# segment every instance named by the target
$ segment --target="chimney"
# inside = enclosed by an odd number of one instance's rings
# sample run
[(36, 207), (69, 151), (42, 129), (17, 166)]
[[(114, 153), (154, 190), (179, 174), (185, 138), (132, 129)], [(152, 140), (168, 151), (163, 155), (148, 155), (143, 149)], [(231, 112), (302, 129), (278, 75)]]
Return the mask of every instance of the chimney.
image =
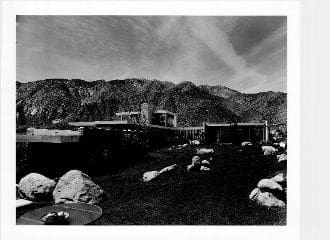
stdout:
[(141, 112), (140, 123), (143, 124), (148, 125), (152, 124), (152, 117), (153, 109), (152, 105), (151, 105), (147, 103), (143, 103), (142, 105), (141, 103)]

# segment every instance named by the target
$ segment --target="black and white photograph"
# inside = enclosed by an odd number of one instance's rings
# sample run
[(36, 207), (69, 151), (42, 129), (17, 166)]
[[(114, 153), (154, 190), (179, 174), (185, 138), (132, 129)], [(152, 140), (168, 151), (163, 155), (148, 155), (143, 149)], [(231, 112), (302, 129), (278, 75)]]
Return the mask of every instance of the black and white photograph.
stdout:
[(287, 158), (287, 103), (287, 16), (266, 16), (112, 15), (16, 15), (16, 225), (272, 225), (287, 226)]
[(21, 240), (95, 239), (174, 240), (239, 240), (243, 239), (266, 240), (288, 239), (292, 240), (329, 239), (330, 195), (327, 187), (329, 172), (329, 106), (330, 16), (330, 0), (265, 0), (261, 1), (197, 0), (104, 0), (100, 1), (62, 0), (3, 0), (0, 5), (0, 32), (0, 239)]

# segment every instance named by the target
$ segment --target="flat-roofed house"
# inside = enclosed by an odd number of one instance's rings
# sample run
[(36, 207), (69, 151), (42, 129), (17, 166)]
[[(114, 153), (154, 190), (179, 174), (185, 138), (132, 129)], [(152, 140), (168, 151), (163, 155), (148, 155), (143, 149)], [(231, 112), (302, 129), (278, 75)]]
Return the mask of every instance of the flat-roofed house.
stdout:
[(141, 113), (137, 111), (131, 111), (129, 112), (119, 112), (115, 114), (117, 119), (121, 121), (127, 121), (129, 123), (134, 123), (132, 124), (136, 123), (134, 124), (140, 123), (140, 117)]
[(177, 116), (175, 113), (165, 110), (158, 110), (152, 113), (152, 124), (166, 127), (177, 127)]
[(116, 113), (116, 119), (122, 121), (126, 121), (129, 123), (133, 124), (137, 124), (154, 125), (166, 127), (177, 127), (177, 116), (175, 113), (165, 110), (155, 110), (153, 106), (149, 104), (145, 103), (141, 104), (141, 110), (140, 112), (136, 111), (128, 112), (120, 112)]
[(268, 124), (266, 120), (265, 123), (204, 123), (204, 127), (205, 139), (208, 144), (219, 143), (234, 143), (238, 144), (245, 141), (254, 142), (267, 141), (269, 140), (268, 131), (269, 133)]

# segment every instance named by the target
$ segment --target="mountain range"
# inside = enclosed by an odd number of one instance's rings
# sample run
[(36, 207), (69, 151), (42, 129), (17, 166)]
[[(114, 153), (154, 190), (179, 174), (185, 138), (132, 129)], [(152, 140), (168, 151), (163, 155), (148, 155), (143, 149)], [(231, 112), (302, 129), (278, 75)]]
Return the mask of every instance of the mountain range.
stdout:
[(274, 92), (270, 91), (251, 94), (242, 93), (220, 85), (215, 86), (203, 85), (199, 86), (187, 81), (176, 84), (169, 82), (156, 80), (138, 79), (84, 81), (80, 79), (47, 79), (24, 83), (16, 82), (16, 110), (17, 126), (46, 127), (55, 122), (82, 121), (113, 120), (116, 112), (127, 111), (139, 111), (142, 103), (152, 104), (157, 109), (164, 109), (178, 114), (178, 126), (201, 126), (203, 122), (221, 123), (246, 122), (261, 122), (268, 119), (271, 123), (287, 123), (287, 94), (282, 92)]

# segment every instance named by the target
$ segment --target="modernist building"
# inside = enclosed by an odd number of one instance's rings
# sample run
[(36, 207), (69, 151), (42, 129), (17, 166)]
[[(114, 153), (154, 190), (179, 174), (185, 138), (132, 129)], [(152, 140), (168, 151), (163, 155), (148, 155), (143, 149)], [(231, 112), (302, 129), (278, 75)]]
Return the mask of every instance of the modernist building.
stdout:
[(208, 144), (219, 143), (234, 143), (238, 144), (245, 141), (254, 142), (266, 141), (267, 143), (269, 140), (269, 126), (267, 121), (264, 123), (218, 123), (212, 124), (208, 123), (204, 123), (205, 140)]
[(127, 123), (135, 124), (139, 124), (154, 125), (166, 127), (177, 127), (177, 116), (175, 113), (165, 110), (156, 110), (150, 105), (146, 103), (145, 103), (141, 105), (141, 111), (124, 112), (120, 112), (116, 113), (116, 120), (123, 121), (127, 121)]

